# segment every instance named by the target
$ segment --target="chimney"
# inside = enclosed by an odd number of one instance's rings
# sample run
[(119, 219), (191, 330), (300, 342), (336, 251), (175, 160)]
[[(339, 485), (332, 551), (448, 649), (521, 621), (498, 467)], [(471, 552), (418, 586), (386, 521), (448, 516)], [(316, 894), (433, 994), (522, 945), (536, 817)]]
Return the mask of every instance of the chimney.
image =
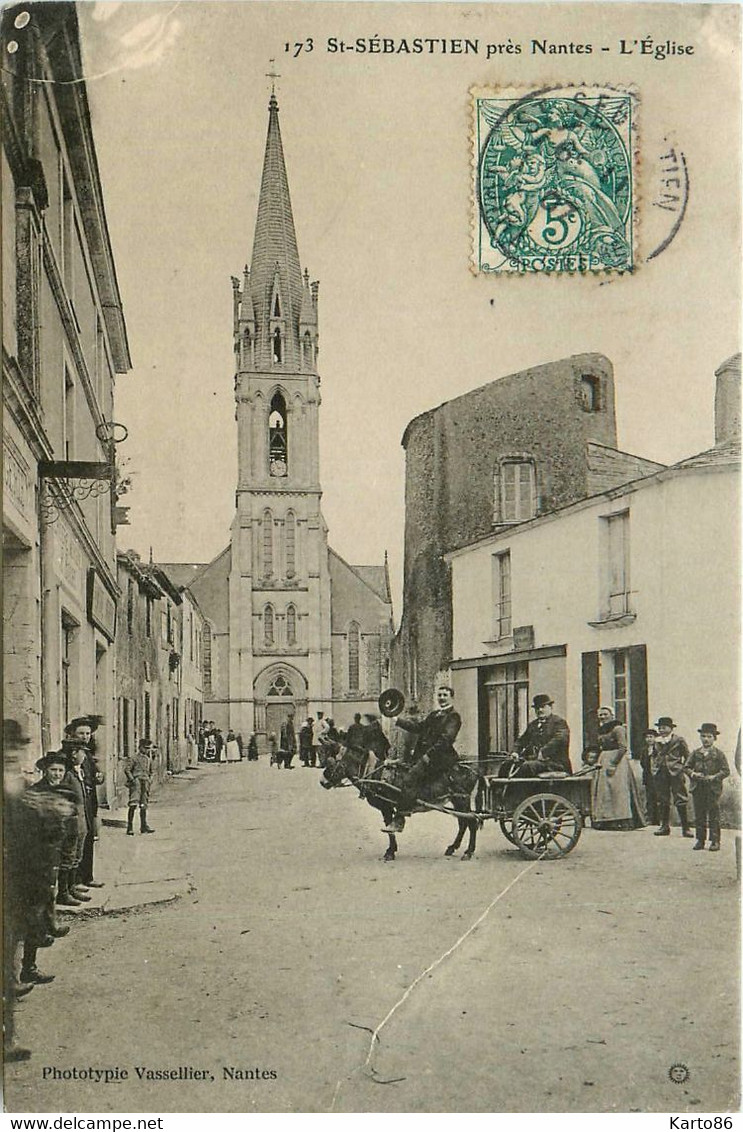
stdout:
[(741, 353), (732, 356), (722, 363), (716, 371), (715, 414), (715, 446), (740, 438), (741, 424)]

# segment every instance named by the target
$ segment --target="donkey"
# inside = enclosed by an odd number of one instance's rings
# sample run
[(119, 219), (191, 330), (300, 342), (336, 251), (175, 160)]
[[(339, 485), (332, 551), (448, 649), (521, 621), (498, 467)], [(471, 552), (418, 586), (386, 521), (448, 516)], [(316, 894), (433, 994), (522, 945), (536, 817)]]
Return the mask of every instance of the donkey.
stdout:
[[(341, 786), (346, 780), (358, 789), (360, 796), (381, 813), (386, 826), (390, 826), (400, 797), (400, 786), (403, 773), (398, 765), (381, 764), (368, 771), (369, 751), (336, 743), (333, 750), (329, 750), (320, 783), (323, 788), (330, 789)], [(448, 773), (419, 789), (419, 802), (432, 804), (435, 809), (449, 801), (453, 810), (463, 813), (472, 813), (471, 817), (457, 816), (458, 831), (454, 840), (445, 850), (445, 856), (453, 856), (461, 845), (466, 830), (469, 834), (469, 839), (461, 860), (470, 860), (475, 852), (477, 831), (483, 823), (471, 809), (471, 796), (479, 776), (465, 764), (457, 763)], [(389, 843), (383, 858), (385, 862), (394, 861), (398, 850), (398, 843), (394, 832), (387, 831)], [(413, 812), (426, 812), (430, 807), (422, 803)]]

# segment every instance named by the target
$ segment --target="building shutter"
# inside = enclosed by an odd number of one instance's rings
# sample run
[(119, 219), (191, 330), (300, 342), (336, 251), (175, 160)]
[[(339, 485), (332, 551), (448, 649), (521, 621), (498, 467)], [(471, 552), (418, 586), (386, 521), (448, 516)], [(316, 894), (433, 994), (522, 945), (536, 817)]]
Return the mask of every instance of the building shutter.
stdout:
[(582, 653), (582, 693), (583, 715), (583, 747), (585, 748), (596, 744), (598, 731), (597, 711), (599, 706), (599, 652)]
[(647, 653), (645, 644), (628, 648), (629, 674), (629, 698), (630, 704), (629, 733), (628, 738), (630, 752), (639, 755), (643, 746), (643, 734), (649, 723), (648, 712)]

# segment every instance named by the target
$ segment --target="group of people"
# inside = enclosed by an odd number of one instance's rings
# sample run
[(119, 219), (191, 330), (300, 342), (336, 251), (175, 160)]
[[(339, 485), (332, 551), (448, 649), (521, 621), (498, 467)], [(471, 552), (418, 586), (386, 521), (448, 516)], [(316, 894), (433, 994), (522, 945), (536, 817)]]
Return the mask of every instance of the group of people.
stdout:
[[(670, 836), (670, 809), (672, 800), (678, 813), (682, 837), (695, 838), (694, 850), (704, 849), (709, 838), (709, 850), (719, 851), (721, 836), (719, 805), (724, 779), (731, 774), (726, 756), (716, 744), (720, 732), (715, 723), (704, 723), (699, 727), (700, 746), (690, 752), (685, 739), (676, 732), (676, 722), (669, 716), (660, 716), (655, 725), (645, 730), (643, 751), (639, 755), (646, 803), (644, 807), (632, 765), (625, 725), (617, 719), (611, 708), (603, 706), (598, 709), (598, 732), (596, 742), (583, 751), (583, 765), (596, 768), (592, 792), (592, 828), (626, 830), (657, 824), (656, 836)], [(515, 755), (516, 765), (510, 764), (510, 770), (523, 775), (572, 771), (569, 755), (570, 732), (567, 722), (553, 713), (553, 702), (550, 696), (542, 694), (533, 698), (535, 716), (518, 740)], [(695, 830), (692, 834), (689, 815), (689, 792), (693, 800)]]
[[(731, 774), (726, 754), (716, 745), (720, 733), (715, 723), (705, 722), (699, 727), (700, 745), (690, 752), (685, 739), (675, 731), (676, 725), (671, 716), (660, 716), (655, 726), (647, 729), (644, 738), (644, 748), (640, 757), (646, 796), (648, 823), (658, 825), (655, 836), (670, 836), (670, 812), (672, 800), (678, 814), (682, 836), (696, 839), (692, 850), (703, 850), (709, 837), (709, 851), (720, 851), (721, 829), (719, 804), (725, 779)], [(689, 792), (693, 798), (695, 833), (691, 831), (688, 812)]]
[(256, 735), (252, 733), (246, 751), (241, 733), (228, 729), (226, 736), (213, 720), (202, 721), (199, 727), (197, 738), (198, 761), (210, 761), (222, 764), (230, 762), (238, 762), (245, 758), (249, 761), (256, 761), (258, 757), (258, 748)]
[(338, 744), (375, 752), (381, 761), (391, 747), (377, 716), (369, 712), (363, 717), (359, 712), (354, 715), (353, 723), (344, 731), (338, 729), (333, 718), (325, 716), (324, 712), (318, 711), (316, 719), (308, 717), (299, 729), (298, 736), (295, 730), (294, 715), (290, 713), (282, 725), (278, 738), (274, 731), (267, 736), (271, 763), (285, 769), (293, 769), (292, 762), (298, 752), (300, 764), (306, 767), (324, 767), (327, 754), (335, 750)]
[[(78, 907), (91, 900), (90, 890), (104, 885), (94, 877), (95, 849), (98, 838), (98, 808), (97, 787), (102, 781), (95, 734), (103, 718), (89, 714), (69, 721), (58, 749), (46, 753), (34, 764), (41, 777), (30, 785), (22, 764), (22, 753), (30, 741), (16, 720), (4, 720), (5, 866), (4, 966), (6, 995), (5, 1052), (8, 1060), (26, 1059), (30, 1052), (13, 1044), (13, 1007), (15, 1000), (30, 992), (36, 986), (50, 983), (55, 976), (43, 973), (36, 964), (39, 949), (51, 946), (70, 929), (57, 921), (57, 908)], [(17, 952), (21, 949), (20, 971), (17, 967)]]

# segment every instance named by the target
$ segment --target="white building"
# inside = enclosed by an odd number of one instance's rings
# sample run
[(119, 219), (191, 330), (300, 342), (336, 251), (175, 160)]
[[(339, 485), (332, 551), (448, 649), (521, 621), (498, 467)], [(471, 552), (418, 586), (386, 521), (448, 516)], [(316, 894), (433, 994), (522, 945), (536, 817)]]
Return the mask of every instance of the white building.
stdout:
[(700, 723), (713, 720), (721, 729), (721, 745), (732, 754), (739, 726), (740, 355), (736, 355), (717, 370), (715, 447), (677, 464), (524, 523), (498, 529), (493, 535), (445, 556), (452, 569), (453, 609), (452, 681), (464, 723), (458, 747), (467, 756), (509, 749), (526, 724), (532, 695), (547, 692), (554, 697), (556, 711), (570, 722), (572, 764), (579, 767), (581, 750), (594, 733), (598, 703), (607, 703), (628, 726), (631, 748), (639, 751), (643, 729), (660, 715), (673, 715), (682, 734), (695, 743)]

